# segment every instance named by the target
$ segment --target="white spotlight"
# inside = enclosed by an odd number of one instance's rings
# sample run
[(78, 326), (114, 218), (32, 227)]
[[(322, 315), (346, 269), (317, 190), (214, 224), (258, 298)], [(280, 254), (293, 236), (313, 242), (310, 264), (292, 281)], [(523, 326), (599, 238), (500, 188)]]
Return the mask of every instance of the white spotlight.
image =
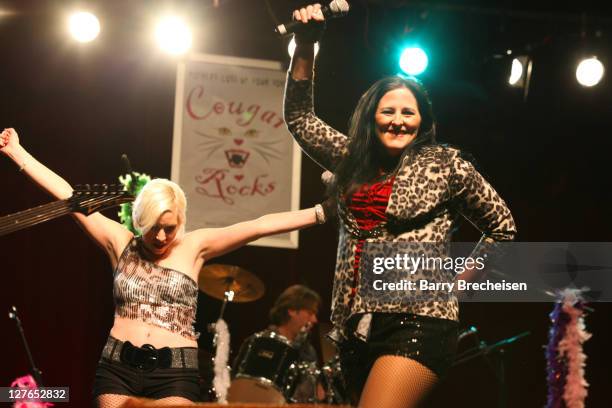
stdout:
[(98, 18), (90, 12), (78, 12), (73, 14), (69, 18), (69, 30), (74, 39), (83, 43), (92, 41), (97, 37), (100, 31), (100, 24)]
[(532, 59), (527, 55), (517, 55), (512, 61), (510, 73), (508, 80), (510, 87), (522, 89), (523, 93), (523, 100), (526, 101), (528, 96), (532, 71), (533, 65)]
[(192, 35), (191, 31), (184, 21), (177, 17), (166, 17), (159, 22), (156, 29), (156, 36), (159, 46), (168, 53), (176, 55), (185, 53), (191, 48), (192, 42)]
[(587, 59), (583, 59), (579, 64), (576, 70), (576, 77), (578, 82), (583, 86), (587, 87), (591, 87), (597, 85), (601, 80), (603, 76), (604, 72), (604, 66), (596, 57), (592, 57)]
[(522, 88), (527, 86), (530, 79), (532, 67), (532, 60), (526, 55), (520, 55), (512, 59), (510, 74), (508, 78), (508, 84), (513, 87)]
[[(289, 43), (288, 46), (288, 53), (290, 57), (293, 57), (296, 47), (296, 43), (294, 38), (292, 38)], [(314, 51), (315, 57), (318, 53), (319, 51), (319, 44), (317, 41), (314, 45)]]
[(519, 80), (520, 80), (523, 74), (523, 64), (516, 58), (514, 58), (512, 62), (511, 69), (511, 73), (508, 81), (510, 85), (516, 85)]

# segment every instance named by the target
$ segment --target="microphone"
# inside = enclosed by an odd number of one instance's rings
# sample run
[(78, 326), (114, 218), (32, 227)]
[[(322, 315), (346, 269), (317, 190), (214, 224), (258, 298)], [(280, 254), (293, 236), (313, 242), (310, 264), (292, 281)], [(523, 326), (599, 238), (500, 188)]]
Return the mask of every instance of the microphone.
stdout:
[(130, 188), (128, 192), (133, 195), (135, 195), (136, 191), (136, 186), (137, 176), (135, 172), (134, 172), (127, 154), (122, 154), (121, 159), (125, 168), (127, 172), (127, 173), (131, 175), (132, 180)]
[(310, 330), (313, 326), (313, 322), (309, 322), (307, 323), (301, 327), (299, 332), (292, 343), (293, 347), (298, 349), (302, 347), (302, 346), (306, 341), (308, 337)]
[[(329, 5), (321, 8), (321, 11), (325, 19), (333, 18), (342, 17), (348, 13), (349, 9), (349, 5), (346, 0), (333, 0)], [(276, 32), (281, 35), (284, 36), (297, 31), (304, 25), (301, 21), (292, 21), (287, 23), (276, 26)]]
[(458, 342), (462, 340), (462, 339), (466, 337), (477, 333), (478, 331), (478, 329), (474, 326), (470, 326), (470, 327), (462, 331), (458, 334)]
[(127, 172), (127, 173), (132, 174), (133, 172), (130, 161), (129, 160), (127, 155), (126, 154), (122, 154), (121, 157), (121, 159), (125, 168)]
[(17, 315), (17, 309), (14, 305), (12, 306), (11, 307), (8, 315), (10, 319), (17, 321), (19, 321), (19, 317)]

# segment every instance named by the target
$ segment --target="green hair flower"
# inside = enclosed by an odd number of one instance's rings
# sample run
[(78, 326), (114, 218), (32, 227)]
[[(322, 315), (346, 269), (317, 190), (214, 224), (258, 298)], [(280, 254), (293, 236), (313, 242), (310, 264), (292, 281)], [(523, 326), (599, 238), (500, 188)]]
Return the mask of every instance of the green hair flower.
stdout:
[[(133, 172), (134, 173), (129, 173), (119, 177), (119, 182), (123, 185), (125, 190), (135, 195), (137, 195), (142, 189), (152, 178), (148, 175), (143, 173)], [(132, 218), (132, 202), (121, 204), (118, 214), (120, 218), (120, 222), (128, 229), (135, 234), (138, 233), (133, 225)], [(133, 174), (136, 177), (132, 177)]]

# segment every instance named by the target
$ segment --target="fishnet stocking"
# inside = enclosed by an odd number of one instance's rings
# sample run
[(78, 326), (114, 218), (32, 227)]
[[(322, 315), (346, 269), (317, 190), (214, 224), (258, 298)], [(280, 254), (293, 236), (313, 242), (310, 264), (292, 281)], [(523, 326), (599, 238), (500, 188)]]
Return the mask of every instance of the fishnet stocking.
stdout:
[(152, 406), (175, 405), (182, 405), (180, 406), (189, 405), (194, 405), (194, 403), (190, 400), (186, 398), (180, 397), (165, 397), (167, 398), (162, 398), (155, 401), (150, 404)]
[[(103, 394), (97, 397), (97, 408), (119, 408), (123, 406), (127, 400), (134, 397), (124, 395), (112, 394)], [(179, 397), (166, 397), (147, 403), (147, 406), (182, 405), (180, 406), (193, 405), (195, 404), (187, 398)]]
[(97, 397), (97, 408), (119, 408), (131, 397), (126, 395), (112, 394), (102, 394)]
[(431, 370), (414, 360), (400, 356), (382, 356), (376, 360), (370, 372), (360, 399), (359, 408), (411, 408), (416, 406), (437, 382), (437, 376)]

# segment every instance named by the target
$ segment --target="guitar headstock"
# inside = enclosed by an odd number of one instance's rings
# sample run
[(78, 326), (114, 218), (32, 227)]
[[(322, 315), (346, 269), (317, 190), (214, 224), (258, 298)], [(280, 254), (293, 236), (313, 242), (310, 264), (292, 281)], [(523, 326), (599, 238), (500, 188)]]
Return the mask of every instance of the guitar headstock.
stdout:
[(133, 201), (135, 197), (127, 191), (120, 185), (93, 184), (93, 185), (85, 184), (76, 186), (70, 199), (71, 204), (73, 207), (73, 211), (87, 215), (129, 202)]

